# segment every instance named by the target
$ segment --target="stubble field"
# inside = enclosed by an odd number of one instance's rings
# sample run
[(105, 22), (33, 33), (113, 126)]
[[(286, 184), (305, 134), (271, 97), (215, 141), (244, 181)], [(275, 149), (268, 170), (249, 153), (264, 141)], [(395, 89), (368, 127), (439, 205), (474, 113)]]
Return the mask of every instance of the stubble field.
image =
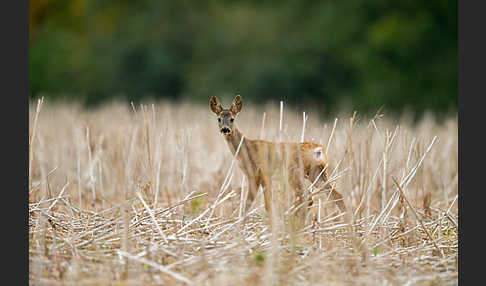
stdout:
[[(269, 227), (261, 194), (246, 214), (242, 209), (241, 191), (246, 189), (246, 181), (218, 130), (216, 118), (208, 106), (162, 102), (138, 105), (116, 102), (89, 111), (76, 104), (53, 103), (45, 100), (32, 102), (29, 111), (29, 278), (31, 285), (357, 285), (458, 285), (458, 146), (457, 117), (452, 116), (440, 122), (428, 115), (415, 124), (406, 117), (396, 119), (380, 114), (372, 116), (343, 112), (335, 118), (319, 119), (316, 112), (306, 111), (305, 127), (302, 110), (294, 111), (284, 103), (283, 113), (277, 103), (258, 107), (246, 105), (235, 122), (247, 137), (276, 141), (314, 141), (327, 146), (328, 174), (333, 184), (344, 196), (348, 211), (342, 214), (325, 192), (316, 195), (302, 229), (295, 230), (287, 226), (289, 213), (280, 213), (273, 228)], [(283, 182), (274, 182), (274, 192), (290, 191)]]

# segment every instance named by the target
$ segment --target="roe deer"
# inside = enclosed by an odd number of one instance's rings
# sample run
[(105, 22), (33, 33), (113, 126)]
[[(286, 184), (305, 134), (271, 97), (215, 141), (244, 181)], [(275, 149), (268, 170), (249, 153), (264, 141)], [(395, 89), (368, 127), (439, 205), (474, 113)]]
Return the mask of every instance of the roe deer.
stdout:
[(310, 142), (285, 142), (280, 143), (246, 138), (233, 122), (242, 109), (242, 97), (238, 95), (234, 98), (230, 109), (224, 109), (219, 101), (214, 95), (209, 100), (210, 110), (216, 114), (220, 131), (234, 156), (242, 139), (241, 145), (237, 155), (238, 164), (248, 180), (248, 202), (252, 202), (261, 186), (263, 190), (265, 207), (266, 211), (270, 213), (272, 206), (272, 175), (278, 172), (285, 171), (288, 183), (294, 190), (296, 207), (309, 199), (309, 205), (313, 204), (302, 180), (304, 178), (314, 183), (319, 176), (316, 186), (321, 186), (319, 190), (327, 189), (331, 191), (331, 197), (336, 203), (340, 210), (344, 212), (346, 210), (342, 195), (329, 184), (325, 184), (327, 180), (327, 173), (325, 169), (328, 162), (325, 149), (321, 144)]

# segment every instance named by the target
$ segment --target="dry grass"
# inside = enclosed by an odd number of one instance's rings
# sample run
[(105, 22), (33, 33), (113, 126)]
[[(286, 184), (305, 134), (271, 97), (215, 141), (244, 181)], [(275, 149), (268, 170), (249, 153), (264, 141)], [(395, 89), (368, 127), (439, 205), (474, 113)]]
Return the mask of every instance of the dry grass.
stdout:
[[(248, 137), (287, 141), (314, 140), (328, 146), (329, 172), (336, 187), (344, 195), (349, 212), (343, 215), (328, 198), (328, 194), (318, 194), (303, 229), (291, 232), (283, 222), (270, 229), (265, 222), (266, 215), (260, 197), (245, 217), (240, 209), (241, 189), (245, 182), (216, 126), (215, 118), (206, 106), (164, 103), (135, 106), (113, 103), (89, 112), (74, 104), (53, 104), (46, 100), (38, 110), (36, 101), (30, 107), (29, 226), (29, 284), (68, 285), (312, 285), (456, 285), (458, 272), (458, 211), (457, 206), (458, 184), (457, 117), (438, 124), (429, 116), (414, 126), (405, 117), (395, 121), (385, 117), (361, 118), (347, 114), (321, 122), (312, 111), (308, 112), (303, 135), (303, 116), (284, 108), (281, 123), (279, 106), (252, 107), (245, 106), (237, 121), (240, 128)], [(284, 184), (275, 184), (275, 192), (285, 189)]]

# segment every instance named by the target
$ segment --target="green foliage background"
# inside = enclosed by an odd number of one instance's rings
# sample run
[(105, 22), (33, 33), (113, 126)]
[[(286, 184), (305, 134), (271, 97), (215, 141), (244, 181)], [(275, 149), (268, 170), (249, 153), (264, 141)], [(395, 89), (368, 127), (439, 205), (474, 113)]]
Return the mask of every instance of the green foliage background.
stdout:
[(380, 106), (399, 111), (406, 107), (419, 113), (429, 109), (439, 112), (457, 109), (457, 1), (445, 0), (411, 1), (407, 0), (323, 1), (299, 0), (262, 1), (212, 0), (205, 1), (117, 0), (32, 0), (30, 4), (30, 97), (36, 97), (42, 93), (53, 98), (75, 98), (92, 105), (113, 97), (120, 97), (135, 101), (148, 98), (188, 99), (205, 103), (210, 95), (229, 96), (240, 94), (247, 100), (260, 103), (269, 100), (283, 100), (287, 103), (322, 105), (331, 108), (345, 101), (361, 111), (376, 111)]

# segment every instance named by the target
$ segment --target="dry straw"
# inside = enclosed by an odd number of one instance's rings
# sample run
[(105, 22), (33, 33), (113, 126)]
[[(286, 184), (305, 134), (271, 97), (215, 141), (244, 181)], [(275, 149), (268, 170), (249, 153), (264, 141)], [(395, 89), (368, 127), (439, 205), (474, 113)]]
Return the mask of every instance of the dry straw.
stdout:
[[(237, 121), (247, 137), (276, 141), (302, 141), (306, 138), (315, 138), (316, 142), (326, 142), (329, 181), (344, 195), (347, 213), (340, 212), (325, 191), (318, 191), (312, 181), (307, 186), (314, 204), (285, 205), (286, 199), (273, 201), (281, 208), (267, 215), (263, 206), (261, 190), (252, 206), (247, 208), (247, 182), (217, 129), (214, 118), (206, 106), (166, 103), (131, 105), (115, 102), (90, 111), (76, 105), (57, 104), (41, 99), (30, 106), (31, 126), (29, 142), (29, 284), (68, 285), (330, 285), (457, 285), (458, 234), (457, 137), (457, 116), (438, 122), (431, 117), (425, 117), (413, 125), (406, 117), (394, 119), (379, 114), (370, 119), (355, 113), (350, 116), (343, 112), (331, 120), (319, 120), (317, 111), (286, 111), (283, 125), (283, 105), (256, 107), (246, 104)], [(276, 179), (273, 191), (291, 194), (284, 177)], [(294, 223), (295, 214), (306, 207), (309, 211), (300, 228)], [(274, 224), (270, 228), (267, 219), (270, 215)]]

